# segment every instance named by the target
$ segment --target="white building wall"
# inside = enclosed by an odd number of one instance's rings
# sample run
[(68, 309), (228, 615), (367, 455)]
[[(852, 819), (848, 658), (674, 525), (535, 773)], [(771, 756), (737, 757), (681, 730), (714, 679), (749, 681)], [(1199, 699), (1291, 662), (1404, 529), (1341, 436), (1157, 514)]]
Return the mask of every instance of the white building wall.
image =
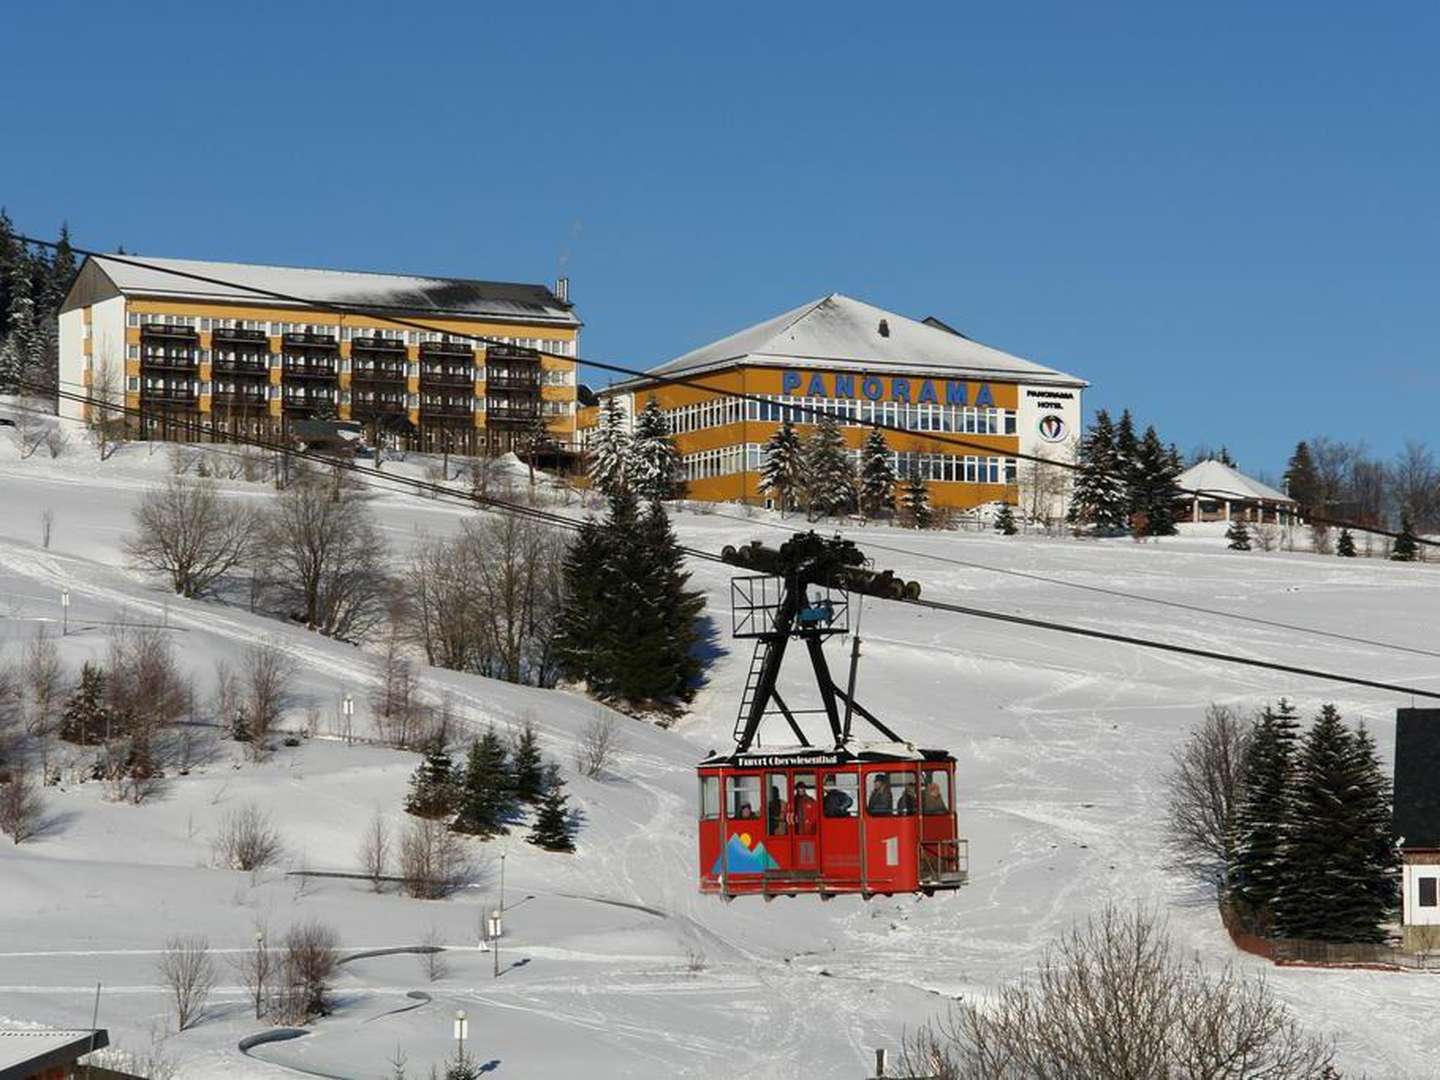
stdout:
[[(58, 332), (58, 369), (59, 389), (63, 392), (84, 393), (84, 372), (87, 361), (84, 351), (86, 337), (85, 312), (83, 307), (60, 313)], [(84, 411), (82, 403), (61, 397), (58, 402), (58, 415), (63, 418), (77, 420), (83, 419)]]
[[(1083, 423), (1081, 388), (1020, 384), (1018, 388), (1017, 431), (1019, 453), (1070, 464), (1076, 460)], [(1027, 513), (1053, 518), (1062, 516), (1068, 508), (1071, 472), (1058, 466), (1054, 469), (1037, 469), (1034, 463), (1022, 457), (1018, 465), (1021, 488), (1021, 507)], [(1044, 490), (1037, 493), (1031, 489), (1035, 478), (1043, 478)]]
[[(126, 360), (127, 356), (125, 319), (126, 303), (122, 295), (96, 303), (92, 308), (90, 374), (89, 386), (82, 391), (98, 396), (99, 381), (96, 377), (108, 363), (113, 369), (113, 403), (123, 405), (126, 386)], [(119, 418), (120, 412), (107, 413), (112, 419)]]
[[(1406, 925), (1428, 926), (1440, 925), (1440, 905), (1429, 907), (1419, 907), (1419, 882), (1421, 878), (1440, 879), (1440, 864), (1415, 864), (1405, 863), (1402, 868), (1403, 886), (1402, 923)], [(1440, 891), (1440, 880), (1437, 880), (1437, 891)]]

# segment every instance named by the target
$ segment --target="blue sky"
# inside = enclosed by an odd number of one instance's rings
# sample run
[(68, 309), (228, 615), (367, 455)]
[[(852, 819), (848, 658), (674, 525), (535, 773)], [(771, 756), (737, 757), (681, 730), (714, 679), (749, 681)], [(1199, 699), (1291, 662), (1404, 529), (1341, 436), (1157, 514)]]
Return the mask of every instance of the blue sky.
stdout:
[(586, 327), (583, 352), (643, 367), (832, 290), (919, 317), (933, 313), (981, 340), (1091, 379), (1090, 406), (1128, 407), (1182, 446), (1226, 442), (1248, 469), (1278, 471), (1296, 439), (1319, 431), (1391, 453), (1408, 437), (1428, 439), (1440, 383), (1436, 254), (1440, 247), (1440, 76), (1434, 56), (1440, 12), (1433, 4), (1101, 5), (1077, 4), (387, 4), (383, 3), (67, 3), (10, 5), (0, 92), (0, 196), (18, 227), (50, 236), (66, 218), (78, 243), (154, 254), (546, 281), (567, 272)]

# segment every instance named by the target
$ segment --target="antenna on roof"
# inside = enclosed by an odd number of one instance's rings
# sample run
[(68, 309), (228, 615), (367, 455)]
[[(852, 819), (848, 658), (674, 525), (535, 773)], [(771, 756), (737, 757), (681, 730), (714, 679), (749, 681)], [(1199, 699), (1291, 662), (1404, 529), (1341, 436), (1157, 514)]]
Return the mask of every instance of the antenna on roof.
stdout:
[(878, 331), (881, 337), (889, 338), (889, 331), (888, 320), (884, 318), (879, 319)]

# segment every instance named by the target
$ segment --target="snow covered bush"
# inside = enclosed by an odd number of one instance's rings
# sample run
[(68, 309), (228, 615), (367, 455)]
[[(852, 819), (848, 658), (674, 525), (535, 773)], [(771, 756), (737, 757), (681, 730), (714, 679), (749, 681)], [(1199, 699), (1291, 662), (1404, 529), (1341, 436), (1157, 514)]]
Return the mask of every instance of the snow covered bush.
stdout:
[(416, 899), (443, 899), (466, 884), (475, 873), (463, 839), (451, 830), (444, 821), (418, 818), (411, 820), (401, 841), (400, 858), (401, 872), (407, 894)]
[(1302, 1029), (1264, 982), (1228, 967), (1211, 973), (1179, 951), (1161, 922), (1147, 912), (1122, 913), (1112, 906), (1050, 946), (1029, 979), (1004, 987), (982, 1005), (963, 1004), (904, 1037), (900, 1074), (952, 1080), (1016, 1080), (1046, 1077), (1122, 1077), (1145, 1080), (1264, 1077), (1270, 1080), (1310, 1080), (1332, 1075), (1333, 1044)]
[(249, 803), (223, 815), (212, 844), (216, 862), (224, 868), (249, 871), (265, 868), (278, 862), (284, 850), (281, 836), (268, 815), (257, 804)]
[(23, 767), (14, 767), (7, 770), (0, 770), (9, 776), (0, 776), (0, 832), (9, 837), (17, 845), (33, 837), (40, 827), (43, 813), (43, 800), (31, 772)]
[(210, 955), (208, 939), (202, 935), (182, 936), (169, 937), (157, 963), (158, 972), (170, 996), (175, 1012), (177, 1031), (184, 1031), (200, 1021), (217, 980), (215, 965)]
[(330, 1010), (329, 997), (330, 985), (339, 966), (339, 935), (332, 927), (314, 919), (291, 926), (283, 940), (283, 953), (274, 1004), (274, 1019), (283, 1023), (304, 1023), (315, 1017), (327, 1015)]

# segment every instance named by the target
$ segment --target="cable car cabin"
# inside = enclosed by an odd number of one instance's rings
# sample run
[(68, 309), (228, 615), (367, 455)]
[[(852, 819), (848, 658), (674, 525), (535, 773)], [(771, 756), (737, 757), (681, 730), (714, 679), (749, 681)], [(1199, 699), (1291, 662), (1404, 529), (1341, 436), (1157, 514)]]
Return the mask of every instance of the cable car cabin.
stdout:
[(966, 883), (969, 845), (959, 835), (955, 810), (954, 759), (945, 752), (888, 744), (853, 744), (850, 750), (823, 751), (805, 747), (711, 757), (700, 764), (699, 858), (701, 891), (725, 896), (818, 894), (824, 899), (836, 894), (885, 895), (955, 889)]
[[(757, 543), (722, 550), (724, 561), (758, 573), (731, 579), (732, 636), (756, 641), (734, 728), (735, 748), (728, 754), (711, 753), (699, 766), (699, 881), (701, 891), (729, 898), (739, 895), (860, 894), (864, 897), (955, 889), (967, 881), (969, 847), (956, 828), (955, 758), (943, 750), (918, 750), (857, 700), (859, 606), (865, 596), (889, 599), (918, 598), (920, 585), (864, 568), (864, 556), (849, 540), (821, 538), (813, 532), (796, 535), (776, 550)], [(819, 698), (819, 708), (796, 708), (780, 692), (778, 677), (792, 641), (804, 647)], [(828, 639), (847, 633), (852, 641), (848, 677), (843, 688), (833, 679), (824, 647)], [(781, 716), (799, 745), (759, 749), (759, 734), (763, 720)], [(806, 713), (826, 716), (829, 748), (813, 745), (798, 719)], [(871, 726), (883, 742), (852, 740), (852, 724), (858, 720)], [(854, 633), (849, 628), (853, 600), (856, 609)]]

